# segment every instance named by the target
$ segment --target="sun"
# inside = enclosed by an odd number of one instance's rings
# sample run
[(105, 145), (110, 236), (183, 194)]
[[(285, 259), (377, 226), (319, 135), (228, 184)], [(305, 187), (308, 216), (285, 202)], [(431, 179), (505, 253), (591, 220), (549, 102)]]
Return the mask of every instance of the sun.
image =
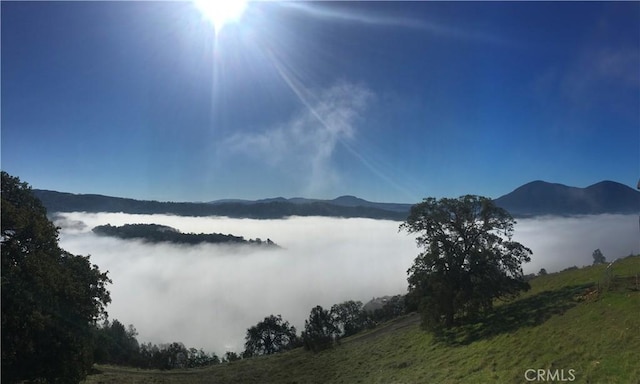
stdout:
[(227, 24), (237, 22), (246, 8), (247, 4), (247, 0), (193, 0), (193, 2), (198, 9), (206, 19), (212, 23), (216, 32), (219, 32)]

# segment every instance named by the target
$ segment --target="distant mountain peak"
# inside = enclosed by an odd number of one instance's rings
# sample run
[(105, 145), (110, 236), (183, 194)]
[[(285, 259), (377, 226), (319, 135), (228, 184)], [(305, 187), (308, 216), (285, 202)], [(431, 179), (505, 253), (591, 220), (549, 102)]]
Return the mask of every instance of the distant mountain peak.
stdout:
[(505, 209), (515, 216), (560, 215), (564, 216), (609, 213), (638, 213), (640, 209), (640, 192), (622, 184), (612, 181), (602, 181), (585, 188), (572, 187), (561, 184), (538, 180), (526, 184), (505, 195), (495, 199), (496, 204)]
[(622, 188), (623, 189), (628, 188), (628, 187), (622, 184), (618, 183), (614, 181), (606, 180), (599, 182), (586, 187), (586, 189), (608, 188), (614, 188), (618, 189)]
[(343, 195), (331, 200), (333, 203), (346, 204), (358, 204), (369, 203), (369, 202), (363, 199), (350, 195)]

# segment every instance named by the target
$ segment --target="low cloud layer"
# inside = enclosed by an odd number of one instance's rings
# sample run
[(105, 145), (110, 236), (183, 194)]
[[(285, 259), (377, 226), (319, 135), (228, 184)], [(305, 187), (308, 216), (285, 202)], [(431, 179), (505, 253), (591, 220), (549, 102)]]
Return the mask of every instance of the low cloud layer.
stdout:
[(579, 267), (592, 264), (592, 252), (596, 249), (600, 249), (609, 261), (632, 254), (640, 254), (640, 229), (638, 215), (594, 215), (588, 216), (562, 218), (554, 217), (545, 217), (534, 219), (521, 219), (516, 226), (514, 239), (531, 248), (533, 252), (532, 261), (524, 266), (525, 273), (537, 273), (542, 267), (550, 272), (560, 270), (574, 265)]
[[(227, 350), (242, 351), (246, 329), (271, 314), (280, 314), (301, 330), (312, 307), (316, 305), (328, 306), (349, 299), (366, 301), (375, 296), (404, 293), (406, 289), (406, 272), (415, 256), (416, 250), (413, 239), (404, 233), (398, 233), (398, 222), (363, 219), (294, 218), (287, 220), (260, 220), (213, 218), (192, 218), (160, 215), (82, 214), (65, 214), (67, 222), (76, 224), (62, 231), (61, 246), (75, 254), (91, 254), (92, 262), (109, 271), (114, 284), (110, 288), (113, 300), (108, 309), (111, 318), (116, 318), (126, 324), (133, 323), (139, 332), (141, 341), (163, 342), (182, 341), (188, 346), (201, 347), (220, 354)], [(229, 233), (250, 238), (271, 239), (281, 246), (280, 250), (215, 245), (185, 246), (166, 244), (154, 244), (99, 237), (89, 231), (95, 226), (106, 223), (121, 225), (127, 223), (155, 223), (173, 226), (184, 232), (210, 232)], [(78, 221), (84, 222), (87, 228), (79, 229)]]
[[(222, 354), (227, 350), (242, 351), (246, 329), (271, 314), (281, 314), (301, 331), (311, 308), (316, 305), (328, 306), (350, 299), (365, 301), (377, 296), (406, 293), (406, 272), (418, 252), (413, 237), (398, 231), (398, 222), (365, 219), (297, 218), (282, 220), (265, 220), (179, 217), (166, 215), (150, 215), (69, 213), (61, 216), (55, 223), (62, 227), (61, 246), (72, 253), (87, 255), (103, 270), (108, 270), (114, 284), (110, 286), (113, 301), (108, 308), (110, 317), (135, 326), (139, 332), (139, 341), (161, 343), (180, 341), (187, 345)], [(639, 252), (637, 216), (604, 215), (579, 218), (551, 218), (521, 220), (516, 227), (516, 239), (534, 250), (533, 261), (525, 266), (525, 273), (536, 272), (543, 267), (550, 272), (574, 265), (591, 264), (591, 252), (599, 247), (608, 260)], [(108, 223), (114, 225), (133, 223), (154, 223), (172, 226), (184, 232), (227, 233), (251, 238), (272, 239), (283, 248), (275, 250), (244, 246), (240, 247), (217, 245), (182, 246), (169, 244), (152, 244), (96, 236), (90, 231), (94, 226)]]

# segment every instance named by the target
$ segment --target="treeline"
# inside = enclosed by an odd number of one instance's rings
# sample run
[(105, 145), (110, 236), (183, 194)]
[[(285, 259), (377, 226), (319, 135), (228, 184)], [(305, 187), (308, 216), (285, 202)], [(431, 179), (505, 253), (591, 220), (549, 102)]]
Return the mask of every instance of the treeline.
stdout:
[(407, 213), (366, 206), (345, 206), (337, 205), (326, 202), (314, 202), (306, 204), (297, 204), (285, 201), (278, 201), (247, 203), (233, 202), (213, 204), (207, 203), (147, 201), (90, 194), (75, 194), (44, 190), (34, 190), (34, 194), (41, 200), (49, 212), (120, 212), (138, 214), (168, 214), (199, 217), (204, 216), (223, 216), (237, 218), (274, 219), (296, 216), (360, 217), (378, 219), (401, 220), (406, 218)]
[(164, 344), (139, 343), (136, 337), (138, 333), (132, 324), (126, 327), (116, 319), (112, 322), (106, 321), (94, 329), (94, 362), (101, 364), (112, 364), (147, 369), (155, 369), (166, 370), (178, 368), (192, 368), (218, 364), (225, 361), (225, 358), (221, 359), (214, 353), (208, 353), (200, 349), (185, 347), (184, 343), (176, 342)]
[(226, 352), (222, 358), (213, 353), (208, 353), (201, 349), (187, 348), (183, 343), (175, 342), (164, 344), (139, 343), (136, 338), (138, 334), (133, 324), (126, 327), (117, 320), (104, 322), (94, 329), (94, 362), (101, 364), (111, 364), (146, 369), (156, 369), (165, 370), (202, 367), (263, 355), (268, 355), (300, 347), (316, 352), (339, 344), (341, 339), (374, 327), (379, 324), (393, 319), (406, 313), (404, 296), (399, 295), (388, 299), (384, 305), (374, 311), (366, 311), (361, 301), (348, 301), (334, 305), (328, 311), (319, 306), (314, 307), (305, 323), (305, 330), (298, 336), (296, 329), (280, 316), (271, 315), (247, 330), (245, 341), (245, 349), (242, 353)]
[(245, 350), (241, 356), (245, 358), (260, 355), (267, 355), (299, 347), (315, 352), (329, 348), (339, 343), (341, 339), (374, 327), (381, 323), (388, 321), (407, 313), (407, 309), (404, 296), (400, 295), (388, 299), (382, 307), (372, 311), (365, 310), (362, 302), (352, 300), (333, 305), (329, 310), (318, 305), (311, 310), (309, 317), (305, 322), (304, 330), (299, 337), (294, 326), (292, 326), (280, 316), (271, 315), (247, 330), (245, 341)]
[(162, 242), (168, 242), (178, 244), (185, 244), (192, 245), (204, 243), (218, 244), (223, 243), (260, 245), (269, 246), (277, 246), (274, 242), (269, 239), (263, 241), (259, 238), (246, 240), (241, 236), (228, 235), (217, 233), (205, 234), (183, 233), (176, 229), (168, 226), (153, 224), (127, 224), (120, 226), (113, 226), (108, 224), (94, 227), (92, 231), (98, 235), (115, 237), (123, 239), (142, 239), (146, 241), (155, 243)]

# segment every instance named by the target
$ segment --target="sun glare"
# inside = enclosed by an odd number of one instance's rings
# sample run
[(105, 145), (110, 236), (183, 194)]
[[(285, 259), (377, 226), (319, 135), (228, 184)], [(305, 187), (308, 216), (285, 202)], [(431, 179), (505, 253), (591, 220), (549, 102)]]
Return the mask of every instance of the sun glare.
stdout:
[(195, 5), (206, 19), (212, 23), (216, 32), (220, 31), (225, 25), (239, 20), (247, 5), (247, 0), (193, 0)]

